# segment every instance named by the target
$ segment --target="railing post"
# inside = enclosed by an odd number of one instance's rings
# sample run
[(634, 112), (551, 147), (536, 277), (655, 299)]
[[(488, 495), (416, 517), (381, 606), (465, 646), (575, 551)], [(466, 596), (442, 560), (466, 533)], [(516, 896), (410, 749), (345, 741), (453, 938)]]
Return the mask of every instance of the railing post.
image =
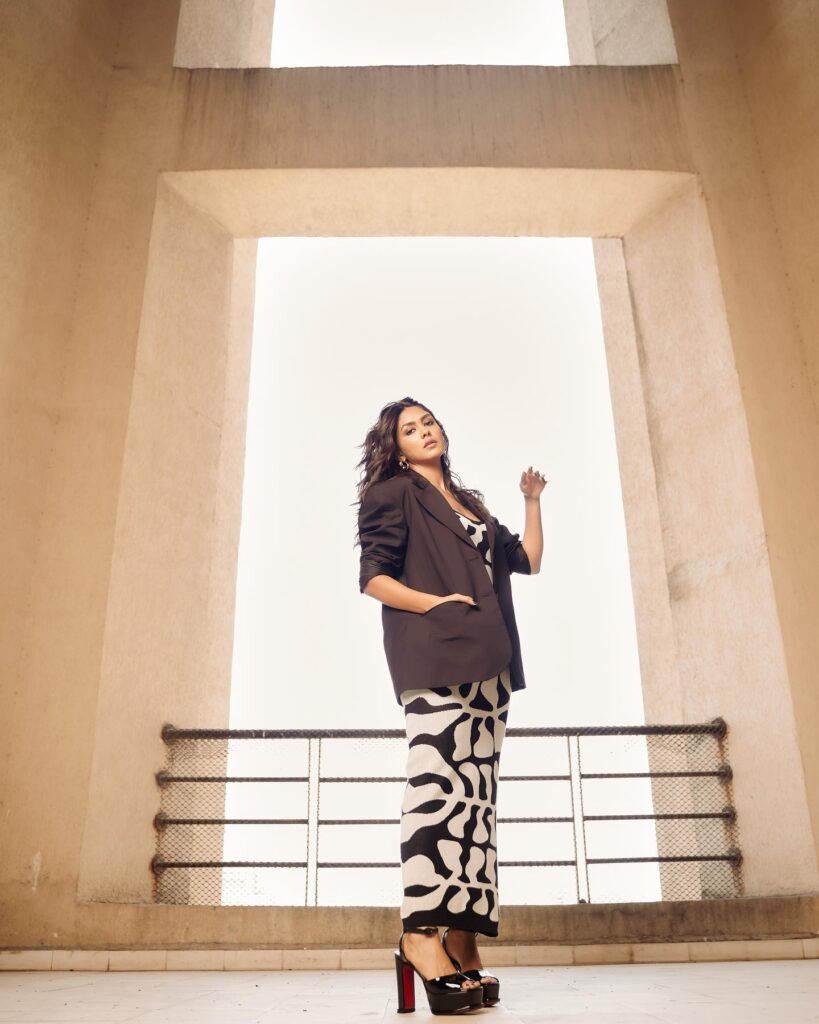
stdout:
[(321, 736), (308, 739), (308, 772), (307, 843), (305, 894), (305, 906), (318, 906), (318, 854), (319, 828), (318, 823), (320, 778)]
[(567, 738), (567, 750), (569, 765), (575, 855), (576, 884), (578, 902), (590, 903), (584, 816), (583, 815), (582, 782), (580, 767), (580, 752), (579, 748), (580, 736), (570, 734)]

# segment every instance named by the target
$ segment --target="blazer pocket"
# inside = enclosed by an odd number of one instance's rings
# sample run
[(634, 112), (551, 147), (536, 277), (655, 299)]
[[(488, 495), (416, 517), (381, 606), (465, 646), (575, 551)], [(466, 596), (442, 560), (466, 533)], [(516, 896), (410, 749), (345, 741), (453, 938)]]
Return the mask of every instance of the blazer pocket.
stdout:
[(460, 605), (466, 608), (473, 608), (474, 606), (470, 605), (466, 602), (453, 600), (449, 600), (440, 602), (432, 607), (422, 614), (422, 617), (426, 617), (448, 605)]
[(438, 639), (445, 640), (461, 640), (474, 637), (476, 629), (480, 629), (480, 625), (483, 620), (480, 609), (465, 602), (453, 600), (439, 603), (429, 610), (423, 616), (429, 620), (431, 630)]
[(434, 612), (440, 609), (443, 605), (451, 602), (442, 601), (437, 604), (433, 606), (425, 612), (422, 613), (422, 617), (428, 617)]

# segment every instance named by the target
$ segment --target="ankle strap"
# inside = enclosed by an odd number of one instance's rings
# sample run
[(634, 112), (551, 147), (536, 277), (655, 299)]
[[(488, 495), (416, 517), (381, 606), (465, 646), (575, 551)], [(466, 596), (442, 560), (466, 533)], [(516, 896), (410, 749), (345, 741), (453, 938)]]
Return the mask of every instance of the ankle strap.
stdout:
[(428, 934), (426, 935), (438, 934), (438, 926), (419, 926), (417, 927), (404, 928), (404, 932), (410, 932)]

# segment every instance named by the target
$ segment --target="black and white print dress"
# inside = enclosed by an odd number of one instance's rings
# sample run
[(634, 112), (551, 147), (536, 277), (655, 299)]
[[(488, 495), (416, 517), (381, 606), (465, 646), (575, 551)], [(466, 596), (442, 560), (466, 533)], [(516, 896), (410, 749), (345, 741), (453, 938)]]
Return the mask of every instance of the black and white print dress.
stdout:
[(493, 580), (493, 575), (491, 563), (491, 551), (489, 545), (485, 523), (478, 520), (473, 520), (457, 512), (455, 512), (482, 557), (490, 579)]
[[(404, 707), (408, 742), (407, 783), (401, 812), (402, 922), (405, 928), (427, 925), (445, 926), (497, 937), (499, 922), (496, 811), (500, 751), (506, 727), (511, 689), (508, 667), (489, 679), (404, 692), (399, 696)], [(491, 554), (484, 524), (454, 511), (480, 553), (492, 580)]]

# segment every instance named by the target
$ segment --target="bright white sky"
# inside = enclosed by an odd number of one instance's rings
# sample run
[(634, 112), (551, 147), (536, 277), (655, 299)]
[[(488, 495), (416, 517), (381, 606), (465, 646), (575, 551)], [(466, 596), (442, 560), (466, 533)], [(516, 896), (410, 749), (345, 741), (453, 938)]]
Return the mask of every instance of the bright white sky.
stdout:
[[(542, 501), (545, 552), (539, 576), (513, 575), (513, 590), (528, 688), (513, 695), (508, 725), (635, 724), (644, 722), (622, 502), (598, 299), (590, 239), (421, 237), (262, 238), (259, 251), (239, 562), (230, 727), (403, 727), (403, 712), (394, 697), (383, 652), (380, 604), (358, 592), (358, 548), (353, 548), (357, 471), (364, 435), (384, 403), (409, 394), (430, 407), (449, 432), (452, 466), (465, 484), (483, 490), (489, 507), (510, 529), (523, 533), (524, 505), (517, 480), (530, 463), (549, 479)], [(344, 0), (277, 0), (273, 39), (272, 66), (444, 63), (568, 64), (561, 0)], [(321, 903), (391, 903), (397, 898), (397, 872), (349, 871), (323, 884)], [(571, 878), (507, 868), (502, 899), (506, 902), (573, 902)], [(225, 856), (269, 859), (271, 842), (284, 859), (304, 856), (302, 835), (281, 827), (273, 839), (260, 829), (230, 833)], [(623, 871), (611, 873), (611, 898), (659, 899), (656, 868), (639, 869), (626, 895)], [(333, 829), (322, 841), (322, 857), (347, 860), (360, 846), (360, 833)], [(262, 903), (301, 902), (304, 874), (296, 870), (287, 893), (258, 876), (257, 900)], [(368, 857), (396, 858), (396, 830), (378, 827), (368, 832)], [(503, 825), (504, 858), (531, 857), (533, 836)], [(368, 791), (372, 814), (396, 814), (401, 788)], [(278, 814), (302, 815), (303, 790), (271, 794)], [(506, 783), (505, 814), (527, 814), (527, 795)], [(504, 772), (525, 770), (525, 743), (505, 757)], [(229, 795), (227, 813), (241, 813), (246, 795), (238, 785)], [(551, 833), (535, 845), (569, 857)], [(635, 812), (651, 809), (648, 789), (629, 802)], [(652, 827), (643, 830), (646, 855), (654, 852)], [(349, 805), (325, 812), (349, 817)], [(540, 766), (547, 752), (531, 750)]]
[(441, 64), (560, 65), (569, 64), (562, 0), (377, 0), (276, 0), (271, 57), (273, 67)]
[(625, 529), (598, 299), (590, 240), (534, 238), (264, 238), (259, 247), (238, 589), (231, 726), (403, 726), (402, 712), (393, 695), (383, 651), (380, 604), (357, 590), (358, 549), (352, 547), (360, 444), (384, 402), (410, 394), (440, 417), (449, 435), (451, 464), (466, 485), (483, 490), (490, 510), (514, 531), (524, 532), (524, 501), (517, 481), (530, 463), (549, 479), (542, 501), (545, 552), (539, 576), (513, 575), (513, 590), (528, 686), (518, 694), (509, 721), (550, 724), (638, 723), (643, 720)]
[[(490, 509), (513, 530), (523, 532), (524, 502), (517, 483), (522, 469), (532, 463), (550, 480), (541, 500), (545, 551), (540, 575), (511, 577), (528, 687), (513, 694), (508, 725), (637, 724), (644, 721), (622, 503), (603, 340), (590, 240), (535, 238), (266, 238), (259, 243), (230, 719), (231, 727), (404, 727), (403, 711), (395, 700), (383, 652), (380, 603), (358, 592), (359, 549), (352, 547), (360, 444), (383, 403), (408, 394), (432, 407), (449, 433), (452, 465), (465, 484), (483, 490)], [(398, 870), (364, 871), (330, 872), (320, 886), (321, 903), (391, 904), (398, 896)], [(504, 869), (504, 902), (573, 902), (572, 869)], [(657, 866), (595, 867), (592, 878), (594, 899), (659, 899)], [(571, 827), (500, 824), (498, 837), (506, 859), (530, 859), (534, 848), (571, 858)], [(226, 844), (227, 859), (304, 856), (299, 829), (271, 826), (275, 839), (258, 829), (239, 831)], [(353, 767), (330, 767), (342, 753), (325, 752), (324, 773), (400, 774), (406, 754), (398, 743), (393, 760), (369, 743), (355, 743)], [(591, 823), (589, 837), (597, 836), (596, 852), (623, 848), (629, 833), (643, 855), (657, 853), (651, 821), (629, 824)], [(503, 774), (538, 770), (561, 751), (514, 739), (504, 747)], [(352, 826), (322, 829), (322, 857), (339, 860), (360, 858), (360, 830)], [(304, 898), (303, 874), (294, 869), (291, 888), (257, 879), (260, 903), (299, 902)], [(324, 785), (321, 813), (346, 818), (362, 797), (349, 787)], [(395, 860), (397, 826), (369, 826), (366, 859)], [(392, 816), (401, 800), (399, 784), (368, 785), (368, 815)], [(650, 788), (638, 782), (606, 792), (634, 813), (651, 811)], [(505, 814), (530, 815), (534, 784), (505, 782)], [(273, 799), (277, 815), (303, 815), (303, 788), (278, 784)], [(537, 783), (551, 813), (571, 813), (565, 783)], [(251, 774), (292, 773), (281, 749)], [(247, 787), (236, 786), (228, 798), (229, 814), (242, 815)], [(646, 770), (645, 747), (631, 742), (629, 770)], [(590, 814), (605, 795), (586, 784)]]

